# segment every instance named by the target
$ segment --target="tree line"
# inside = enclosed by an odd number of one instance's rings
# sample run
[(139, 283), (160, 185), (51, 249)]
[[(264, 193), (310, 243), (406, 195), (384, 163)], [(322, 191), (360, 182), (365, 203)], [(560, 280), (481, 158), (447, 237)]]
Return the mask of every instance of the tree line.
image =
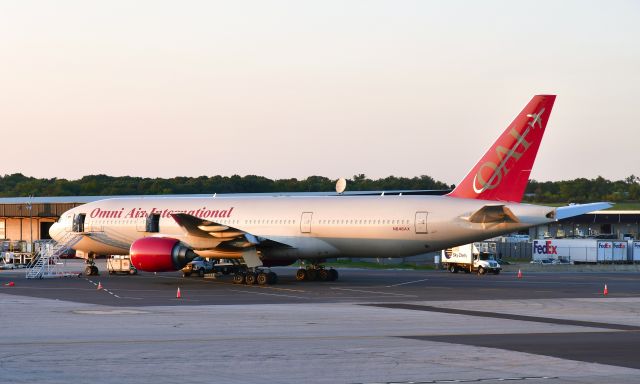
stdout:
[[(126, 176), (90, 175), (76, 180), (35, 178), (16, 173), (9, 175), (0, 176), (0, 196), (7, 197), (32, 196), (81, 196), (193, 194), (233, 193), (313, 192), (329, 192), (335, 189), (335, 180), (320, 176), (311, 176), (304, 179), (289, 178), (273, 180), (262, 176), (250, 175), (184, 177), (164, 178), (147, 178)], [(599, 177), (592, 179), (581, 178), (573, 180), (540, 182), (532, 179), (528, 184), (524, 201), (542, 203), (581, 203), (594, 201), (635, 202), (640, 201), (640, 178), (632, 175), (622, 180), (612, 181)], [(416, 190), (448, 190), (456, 187), (439, 181), (425, 175), (410, 178), (391, 176), (373, 180), (362, 173), (347, 180), (347, 191)]]
[[(241, 193), (304, 192), (327, 192), (335, 190), (335, 180), (320, 176), (312, 176), (299, 180), (295, 178), (273, 180), (262, 176), (250, 175), (184, 177), (164, 178), (147, 178), (126, 176), (116, 177), (104, 175), (92, 175), (76, 180), (56, 179), (41, 179), (30, 177), (17, 173), (0, 177), (0, 196), (8, 197), (29, 196), (88, 196), (188, 194)], [(451, 187), (428, 176), (408, 178), (391, 176), (384, 178), (373, 180), (362, 174), (347, 180), (347, 190), (352, 191), (375, 190), (396, 190), (400, 189), (411, 190), (446, 190)]]
[(552, 203), (582, 203), (598, 201), (623, 202), (640, 202), (640, 178), (634, 175), (631, 175), (623, 180), (613, 181), (607, 180), (600, 176), (594, 179), (581, 178), (565, 181), (541, 182), (530, 180), (527, 187), (524, 200), (529, 202)]

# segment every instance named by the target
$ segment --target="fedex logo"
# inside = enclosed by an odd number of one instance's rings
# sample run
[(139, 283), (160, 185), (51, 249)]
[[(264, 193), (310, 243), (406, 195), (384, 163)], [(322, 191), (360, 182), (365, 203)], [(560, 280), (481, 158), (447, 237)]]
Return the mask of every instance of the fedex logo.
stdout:
[(612, 248), (612, 243), (607, 242), (603, 242), (598, 244), (598, 247), (602, 249), (607, 249)]
[(533, 252), (534, 254), (557, 255), (557, 246), (552, 245), (552, 241), (548, 240), (546, 242), (534, 241), (533, 246)]
[(621, 249), (625, 249), (626, 248), (626, 244), (624, 243), (614, 243), (613, 246), (613, 248)]

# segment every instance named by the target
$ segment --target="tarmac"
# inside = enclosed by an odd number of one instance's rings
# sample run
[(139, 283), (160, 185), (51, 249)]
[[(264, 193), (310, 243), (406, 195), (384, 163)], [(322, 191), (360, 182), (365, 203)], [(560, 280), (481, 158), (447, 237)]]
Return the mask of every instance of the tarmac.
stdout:
[[(0, 321), (4, 326), (0, 332), (0, 381), (10, 383), (66, 383), (74, 381), (89, 383), (218, 383), (428, 383), (525, 381), (529, 383), (640, 383), (640, 356), (636, 355), (640, 339), (640, 277), (635, 273), (527, 273), (519, 280), (514, 273), (482, 276), (432, 271), (339, 269), (339, 282), (295, 282), (293, 268), (277, 268), (281, 283), (268, 287), (233, 285), (228, 276), (215, 279), (193, 277), (183, 278), (178, 273), (114, 275), (35, 280), (24, 279), (24, 271), (0, 271)], [(67, 270), (82, 270), (80, 262), (70, 261)], [(603, 296), (604, 284), (608, 285), (609, 295)], [(175, 298), (179, 286), (182, 298)]]

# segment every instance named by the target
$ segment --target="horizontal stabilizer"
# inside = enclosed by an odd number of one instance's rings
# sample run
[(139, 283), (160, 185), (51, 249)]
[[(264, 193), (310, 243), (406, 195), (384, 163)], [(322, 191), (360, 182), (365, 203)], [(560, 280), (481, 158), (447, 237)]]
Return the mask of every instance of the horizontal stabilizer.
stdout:
[(577, 204), (556, 208), (556, 219), (559, 220), (580, 215), (599, 210), (607, 209), (613, 206), (611, 203), (603, 202), (597, 202), (599, 203)]
[(516, 223), (520, 221), (513, 213), (509, 208), (504, 205), (486, 205), (479, 209), (466, 219), (472, 223)]

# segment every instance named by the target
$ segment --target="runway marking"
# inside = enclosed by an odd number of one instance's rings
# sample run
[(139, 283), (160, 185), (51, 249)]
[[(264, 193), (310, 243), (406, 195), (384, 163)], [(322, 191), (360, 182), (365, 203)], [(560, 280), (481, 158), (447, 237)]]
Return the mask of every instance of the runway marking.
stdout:
[(226, 285), (241, 287), (254, 288), (265, 289), (269, 289), (281, 291), (288, 291), (293, 292), (306, 293), (307, 291), (296, 289), (286, 288), (282, 288), (270, 286), (250, 285), (242, 284), (238, 284), (227, 282), (223, 282), (217, 281), (219, 282), (211, 282)]
[(419, 280), (412, 281), (396, 284), (386, 286), (387, 288), (392, 287), (400, 286), (410, 284), (426, 281), (430, 280), (428, 279), (423, 279)]
[[(121, 297), (117, 295), (109, 290), (105, 288), (100, 289), (107, 293), (115, 297), (115, 298), (119, 298)], [(93, 281), (87, 278), (83, 278), (93, 284), (94, 286), (98, 286), (98, 283), (96, 283)]]
[(386, 292), (372, 291), (364, 290), (352, 289), (344, 288), (330, 287), (330, 289), (335, 290), (340, 290), (358, 292), (366, 293), (371, 294), (379, 294), (395, 296), (406, 297), (418, 297), (417, 295), (413, 295), (401, 294)]
[(379, 304), (361, 304), (366, 306), (396, 309), (414, 310), (432, 312), (472, 316), (512, 320), (533, 322), (560, 325), (564, 325), (624, 331), (640, 331), (640, 326), (629, 325), (576, 320), (552, 318), (523, 315), (503, 313), (468, 310), (449, 308), (421, 305), (402, 303), (381, 303)]
[(277, 294), (273, 293), (259, 292), (253, 291), (241, 290), (231, 289), (231, 291), (236, 292), (247, 293), (261, 295), (265, 295), (283, 297), (287, 297), (301, 299), (309, 299), (306, 297), (290, 295)]

